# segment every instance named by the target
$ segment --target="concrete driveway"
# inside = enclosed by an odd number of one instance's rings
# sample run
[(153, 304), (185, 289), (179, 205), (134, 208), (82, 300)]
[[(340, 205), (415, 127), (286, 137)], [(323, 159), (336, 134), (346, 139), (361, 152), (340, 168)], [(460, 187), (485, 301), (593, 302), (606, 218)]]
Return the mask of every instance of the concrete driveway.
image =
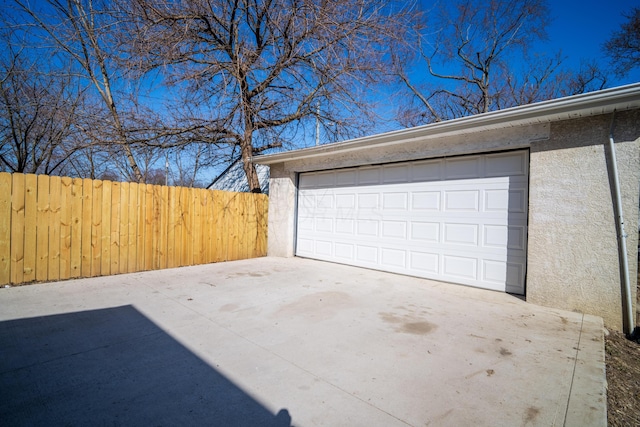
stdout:
[(600, 318), (536, 306), (505, 294), (304, 259), (262, 258), (193, 267), (0, 289), (0, 419), (3, 425), (200, 425), (223, 426), (453, 426), (472, 425), (501, 426), (606, 425), (603, 325)]

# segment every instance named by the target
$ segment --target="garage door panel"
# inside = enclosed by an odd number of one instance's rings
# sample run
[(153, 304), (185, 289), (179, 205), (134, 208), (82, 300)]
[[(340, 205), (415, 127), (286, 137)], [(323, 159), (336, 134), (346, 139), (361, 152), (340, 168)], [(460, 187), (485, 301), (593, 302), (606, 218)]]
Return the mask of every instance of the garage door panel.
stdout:
[(483, 205), (484, 211), (503, 212), (508, 212), (509, 208), (509, 198), (510, 194), (508, 189), (502, 189), (498, 190), (484, 190), (484, 203)]
[(406, 211), (408, 206), (408, 194), (404, 192), (396, 192), (394, 193), (384, 193), (382, 196), (383, 203), (382, 204), (383, 210), (399, 210)]
[(398, 239), (407, 240), (407, 223), (404, 221), (382, 221), (382, 231), (381, 235), (385, 238)]
[(332, 233), (333, 231), (333, 219), (331, 218), (325, 218), (319, 217), (315, 219), (315, 230), (320, 233)]
[(408, 182), (409, 168), (407, 165), (394, 165), (390, 166), (385, 166), (383, 169), (383, 183), (403, 183)]
[(524, 259), (520, 262), (511, 262), (507, 263), (507, 267), (506, 286), (508, 292), (518, 292), (519, 289), (521, 289), (521, 284), (525, 279), (525, 268)]
[(449, 180), (469, 178), (474, 178), (480, 176), (480, 166), (481, 156), (470, 156), (456, 159), (449, 159), (445, 161), (445, 174), (444, 179)]
[(315, 185), (321, 187), (330, 187), (334, 186), (335, 178), (335, 173), (331, 172), (321, 172), (316, 175), (315, 180)]
[(469, 212), (477, 212), (479, 209), (479, 195), (480, 191), (474, 190), (449, 190), (445, 192), (445, 200), (444, 207), (445, 211), (452, 212), (460, 211)]
[(527, 176), (528, 160), (526, 155), (522, 153), (509, 153), (507, 154), (503, 154), (485, 155), (485, 177), (504, 176)]
[(354, 192), (349, 194), (336, 194), (335, 198), (336, 202), (336, 209), (354, 209), (356, 205), (355, 204), (356, 196)]
[(357, 181), (358, 185), (366, 185), (379, 184), (380, 168), (376, 167), (377, 168), (364, 168), (358, 169)]
[(364, 193), (362, 194), (358, 194), (358, 203), (357, 208), (360, 210), (377, 210), (379, 206), (379, 193)]
[(351, 219), (347, 219), (337, 218), (336, 221), (336, 233), (339, 233), (345, 235), (353, 236), (355, 232), (355, 221)]
[(412, 193), (412, 210), (439, 211), (441, 210), (441, 191), (417, 191)]
[(390, 248), (381, 248), (381, 263), (383, 267), (390, 267), (394, 268), (397, 267), (406, 268), (406, 252), (405, 250)]
[(514, 250), (525, 251), (526, 233), (526, 226), (508, 226), (508, 234), (507, 249)]
[(525, 189), (516, 189), (512, 190), (509, 190), (509, 213), (515, 213), (526, 214), (527, 210), (527, 195)]
[(334, 206), (334, 198), (333, 194), (323, 194), (316, 197), (316, 207), (319, 209), (332, 209)]
[(412, 240), (428, 242), (432, 243), (436, 243), (440, 241), (440, 222), (411, 222), (411, 232), (410, 239)]
[(413, 163), (409, 166), (410, 168), (410, 173), (411, 181), (418, 182), (435, 181), (439, 181), (443, 179), (443, 170), (442, 166), (443, 162), (440, 160), (436, 160), (434, 161), (425, 161)]
[(316, 205), (315, 200), (315, 195), (306, 192), (299, 195), (299, 199), (298, 206), (299, 212), (304, 213), (311, 212), (312, 214), (315, 210)]
[(313, 255), (314, 240), (313, 239), (305, 238), (298, 238), (297, 241), (296, 249), (298, 254), (309, 256)]
[(477, 279), (477, 270), (478, 260), (475, 258), (450, 255), (445, 255), (443, 258), (443, 275), (451, 277), (459, 277), (459, 278), (475, 280)]
[(433, 275), (438, 275), (440, 268), (440, 255), (436, 253), (422, 252), (415, 251), (411, 251), (410, 258), (410, 268), (413, 270), (417, 270), (421, 272), (425, 272), (430, 273)]
[(499, 154), (469, 156), (453, 159), (443, 159), (316, 173), (301, 174), (299, 187), (297, 255), (503, 291), (523, 293), (526, 269), (527, 197), (528, 152), (515, 152)]
[(478, 246), (478, 226), (474, 224), (467, 224), (445, 223), (444, 226), (443, 244), (455, 245)]
[(367, 236), (372, 237), (378, 236), (378, 228), (379, 222), (374, 220), (357, 220), (357, 229), (356, 234), (359, 236)]
[(336, 181), (336, 186), (352, 186), (356, 184), (356, 180), (357, 174), (355, 170), (345, 170), (341, 171), (337, 171), (335, 179)]
[(341, 243), (335, 243), (334, 252), (336, 257), (345, 260), (353, 260), (354, 256), (355, 249), (353, 244)]
[(486, 248), (506, 249), (510, 251), (525, 251), (526, 227), (522, 226), (484, 225), (483, 229), (483, 237), (482, 246)]
[(483, 235), (483, 246), (487, 247), (491, 247), (502, 248), (508, 245), (509, 241), (509, 227), (502, 225), (485, 225)]
[(314, 253), (318, 255), (327, 256), (331, 256), (332, 254), (332, 242), (327, 240), (315, 240), (315, 249)]
[(507, 278), (507, 263), (498, 261), (487, 260), (483, 260), (482, 268), (483, 272), (483, 276), (482, 278), (484, 281), (491, 282), (498, 284), (504, 284)]
[(309, 188), (313, 188), (315, 184), (315, 173), (311, 173), (307, 174), (304, 174), (299, 176), (298, 186), (299, 190), (301, 190)]
[(314, 218), (310, 217), (299, 217), (298, 220), (298, 226), (299, 230), (304, 231), (310, 231), (314, 229)]
[(378, 265), (378, 248), (374, 246), (356, 245), (356, 259), (360, 262), (374, 265)]

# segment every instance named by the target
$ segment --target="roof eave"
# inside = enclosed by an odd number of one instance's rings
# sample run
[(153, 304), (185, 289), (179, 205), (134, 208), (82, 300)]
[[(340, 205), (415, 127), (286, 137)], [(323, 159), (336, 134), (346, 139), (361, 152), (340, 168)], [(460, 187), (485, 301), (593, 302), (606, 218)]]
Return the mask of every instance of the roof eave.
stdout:
[(255, 156), (253, 162), (265, 165), (320, 156), (342, 153), (362, 149), (405, 143), (412, 140), (423, 139), (467, 133), (473, 131), (489, 130), (565, 120), (611, 113), (615, 110), (619, 111), (640, 108), (640, 83), (531, 104), (440, 122), (340, 142), (285, 152)]

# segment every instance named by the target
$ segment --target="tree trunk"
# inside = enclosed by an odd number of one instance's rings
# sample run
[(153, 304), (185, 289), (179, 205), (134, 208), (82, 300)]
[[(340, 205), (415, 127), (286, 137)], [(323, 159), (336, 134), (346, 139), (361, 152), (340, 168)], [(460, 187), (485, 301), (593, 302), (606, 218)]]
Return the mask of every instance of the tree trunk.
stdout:
[(245, 135), (245, 139), (242, 144), (242, 148), (241, 151), (242, 155), (243, 169), (247, 178), (249, 186), (249, 191), (253, 193), (261, 193), (261, 188), (260, 183), (257, 172), (255, 166), (252, 161), (252, 153), (251, 134)]
[[(115, 104), (111, 91), (110, 81), (106, 72), (102, 66), (101, 68), (103, 75), (104, 93), (103, 97), (108, 107), (114, 121), (114, 124), (118, 133), (119, 141), (121, 143), (124, 150), (127, 161), (134, 175), (135, 181), (138, 183), (144, 183), (144, 178), (138, 166), (133, 153), (126, 137), (125, 131), (120, 120), (120, 116)], [(97, 80), (95, 85), (98, 85)]]

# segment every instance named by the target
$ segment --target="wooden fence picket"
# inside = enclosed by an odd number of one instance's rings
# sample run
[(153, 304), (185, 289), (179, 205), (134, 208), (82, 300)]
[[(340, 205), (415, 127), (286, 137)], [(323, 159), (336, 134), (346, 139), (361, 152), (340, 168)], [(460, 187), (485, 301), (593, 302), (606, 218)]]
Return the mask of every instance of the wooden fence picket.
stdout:
[(70, 263), (70, 278), (76, 278), (81, 276), (82, 254), (81, 247), (82, 249), (83, 222), (82, 224), (83, 180), (79, 178), (74, 178), (72, 181), (71, 192), (71, 240)]
[(60, 196), (60, 239), (59, 250), (60, 255), (59, 264), (60, 280), (70, 279), (71, 275), (71, 219), (72, 197), (72, 178), (66, 177), (61, 177)]
[(80, 277), (91, 277), (93, 252), (92, 248), (93, 218), (93, 182), (89, 179), (82, 179), (82, 212), (80, 216), (82, 222), (81, 237), (81, 272)]
[(136, 272), (137, 256), (138, 251), (136, 241), (137, 237), (138, 213), (137, 211), (138, 207), (138, 184), (134, 183), (129, 183), (129, 192), (128, 207), (129, 211), (128, 218), (128, 241), (127, 272), (129, 273)]
[(12, 178), (11, 174), (2, 172), (0, 175), (0, 285), (5, 285), (11, 283), (11, 207), (12, 185)]
[(25, 177), (25, 229), (23, 279), (24, 282), (30, 282), (35, 280), (36, 270), (37, 216), (37, 176), (33, 174), (27, 174)]
[(16, 237), (11, 239), (11, 281), (15, 283), (23, 282), (24, 268), (24, 243), (25, 223), (24, 219), (25, 203), (25, 182), (24, 175), (20, 174), (14, 174), (12, 182), (11, 213), (11, 234)]

